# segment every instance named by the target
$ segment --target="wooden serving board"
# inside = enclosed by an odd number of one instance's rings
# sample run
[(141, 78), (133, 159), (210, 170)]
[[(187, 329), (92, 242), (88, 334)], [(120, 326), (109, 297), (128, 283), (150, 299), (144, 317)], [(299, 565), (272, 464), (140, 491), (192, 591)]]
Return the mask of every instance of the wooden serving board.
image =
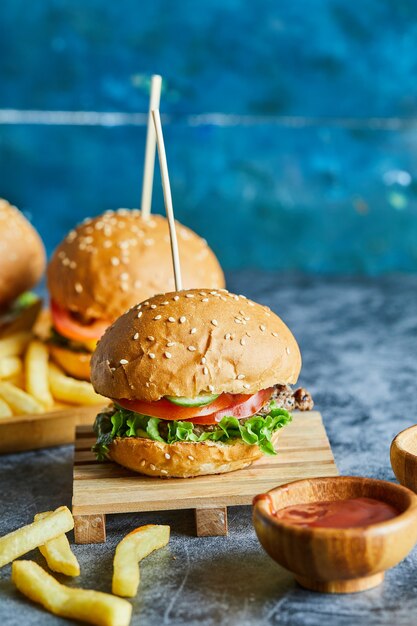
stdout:
[(96, 543), (105, 541), (105, 514), (181, 509), (196, 509), (197, 536), (227, 535), (227, 506), (250, 505), (255, 495), (269, 490), (276, 486), (300, 479), (324, 476), (337, 476), (338, 472), (320, 413), (314, 411), (305, 413), (294, 413), (292, 423), (282, 429), (278, 442), (278, 455), (274, 457), (266, 456), (245, 469), (225, 474), (204, 476), (188, 479), (165, 479), (142, 476), (111, 462), (98, 462), (90, 449), (95, 440), (91, 427), (79, 426), (76, 432), (74, 464), (72, 510), (75, 522), (75, 543)]
[(76, 426), (83, 424), (92, 426), (96, 415), (100, 410), (100, 406), (65, 406), (61, 405), (55, 410), (41, 414), (23, 415), (0, 419), (0, 454), (19, 452), (72, 443), (74, 442)]

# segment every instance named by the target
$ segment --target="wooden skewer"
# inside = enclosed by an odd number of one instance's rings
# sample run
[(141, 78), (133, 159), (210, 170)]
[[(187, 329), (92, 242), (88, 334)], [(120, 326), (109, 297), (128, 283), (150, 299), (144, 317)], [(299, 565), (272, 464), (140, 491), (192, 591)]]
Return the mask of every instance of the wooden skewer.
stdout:
[(151, 81), (151, 85), (147, 131), (144, 167), (141, 204), (141, 214), (143, 219), (148, 219), (151, 211), (153, 182), (155, 159), (156, 142), (155, 131), (151, 113), (153, 109), (159, 109), (162, 81), (161, 75), (153, 75)]
[(182, 290), (182, 284), (180, 264), (173, 206), (165, 148), (159, 109), (154, 109), (152, 113), (156, 136), (161, 174), (165, 206), (169, 226), (171, 247), (175, 282), (175, 287), (177, 291)]

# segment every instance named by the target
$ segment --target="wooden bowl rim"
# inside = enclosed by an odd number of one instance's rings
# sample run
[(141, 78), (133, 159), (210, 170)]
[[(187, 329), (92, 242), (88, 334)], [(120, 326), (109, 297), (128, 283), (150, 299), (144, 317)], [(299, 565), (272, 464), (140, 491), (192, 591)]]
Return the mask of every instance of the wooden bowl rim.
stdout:
[(396, 531), (398, 526), (402, 526), (413, 518), (415, 523), (417, 523), (417, 495), (408, 488), (393, 482), (361, 476), (338, 476), (334, 477), (320, 477), (303, 479), (280, 485), (266, 492), (268, 494), (285, 489), (291, 489), (292, 486), (319, 481), (342, 483), (348, 481), (366, 481), (370, 483), (377, 483), (385, 485), (389, 488), (402, 492), (408, 497), (410, 501), (405, 511), (392, 519), (360, 527), (342, 528), (302, 527), (282, 522), (272, 515), (267, 509), (268, 502), (260, 500), (254, 504), (253, 513), (257, 513), (266, 521), (274, 526), (278, 529), (293, 533), (307, 538), (313, 535), (317, 535), (331, 539), (344, 537), (350, 539), (357, 537), (385, 534), (390, 531)]
[(405, 435), (411, 433), (411, 431), (417, 430), (417, 423), (404, 429), (397, 434), (392, 441), (391, 446), (391, 450), (395, 448), (402, 453), (406, 453), (417, 460), (417, 454), (411, 451), (402, 444)]

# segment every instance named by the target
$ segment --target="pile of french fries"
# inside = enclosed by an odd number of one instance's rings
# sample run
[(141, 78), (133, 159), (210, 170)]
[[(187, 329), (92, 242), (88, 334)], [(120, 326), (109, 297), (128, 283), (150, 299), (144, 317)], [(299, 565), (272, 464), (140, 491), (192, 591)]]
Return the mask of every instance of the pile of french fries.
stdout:
[(63, 505), (56, 510), (37, 514), (33, 523), (18, 529), (0, 538), (0, 567), (12, 562), (12, 580), (20, 592), (52, 613), (67, 618), (83, 621), (100, 626), (128, 626), (131, 620), (132, 606), (128, 601), (116, 596), (133, 597), (137, 594), (140, 579), (138, 562), (154, 551), (168, 545), (171, 527), (159, 525), (149, 525), (135, 529), (124, 538), (117, 546), (113, 564), (112, 594), (97, 591), (71, 587), (60, 583), (36, 562), (29, 560), (15, 560), (37, 547), (45, 559), (49, 569), (55, 572), (74, 577), (80, 574), (79, 564), (71, 548), (65, 533), (69, 532), (75, 525), (71, 512)]
[(94, 392), (92, 385), (88, 382), (78, 380), (68, 376), (50, 360), (47, 346), (30, 331), (22, 331), (7, 337), (0, 338), (0, 418), (11, 417), (15, 415), (43, 413), (49, 411), (63, 403), (75, 405), (99, 405), (105, 403), (105, 399)]

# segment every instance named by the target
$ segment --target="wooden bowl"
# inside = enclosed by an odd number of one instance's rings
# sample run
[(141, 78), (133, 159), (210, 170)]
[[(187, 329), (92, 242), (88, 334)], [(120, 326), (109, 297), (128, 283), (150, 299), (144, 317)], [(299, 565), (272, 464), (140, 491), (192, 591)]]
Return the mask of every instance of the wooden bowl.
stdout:
[(255, 529), (260, 542), (268, 554), (279, 564), (292, 572), (300, 585), (311, 590), (334, 593), (352, 593), (372, 588), (381, 583), (386, 570), (399, 563), (411, 550), (417, 542), (417, 496), (404, 487), (386, 481), (357, 477), (331, 477), (301, 480), (278, 487), (269, 492), (274, 510), (294, 505), (314, 502), (338, 500), (360, 497), (369, 497), (389, 503), (401, 512), (398, 516), (388, 521), (357, 528), (342, 529), (303, 527), (283, 523), (271, 514), (271, 503), (266, 499), (257, 500), (254, 505), (253, 518)]
[(391, 445), (390, 453), (391, 463), (394, 473), (400, 483), (417, 493), (417, 425), (414, 425), (399, 433), (394, 439)]

